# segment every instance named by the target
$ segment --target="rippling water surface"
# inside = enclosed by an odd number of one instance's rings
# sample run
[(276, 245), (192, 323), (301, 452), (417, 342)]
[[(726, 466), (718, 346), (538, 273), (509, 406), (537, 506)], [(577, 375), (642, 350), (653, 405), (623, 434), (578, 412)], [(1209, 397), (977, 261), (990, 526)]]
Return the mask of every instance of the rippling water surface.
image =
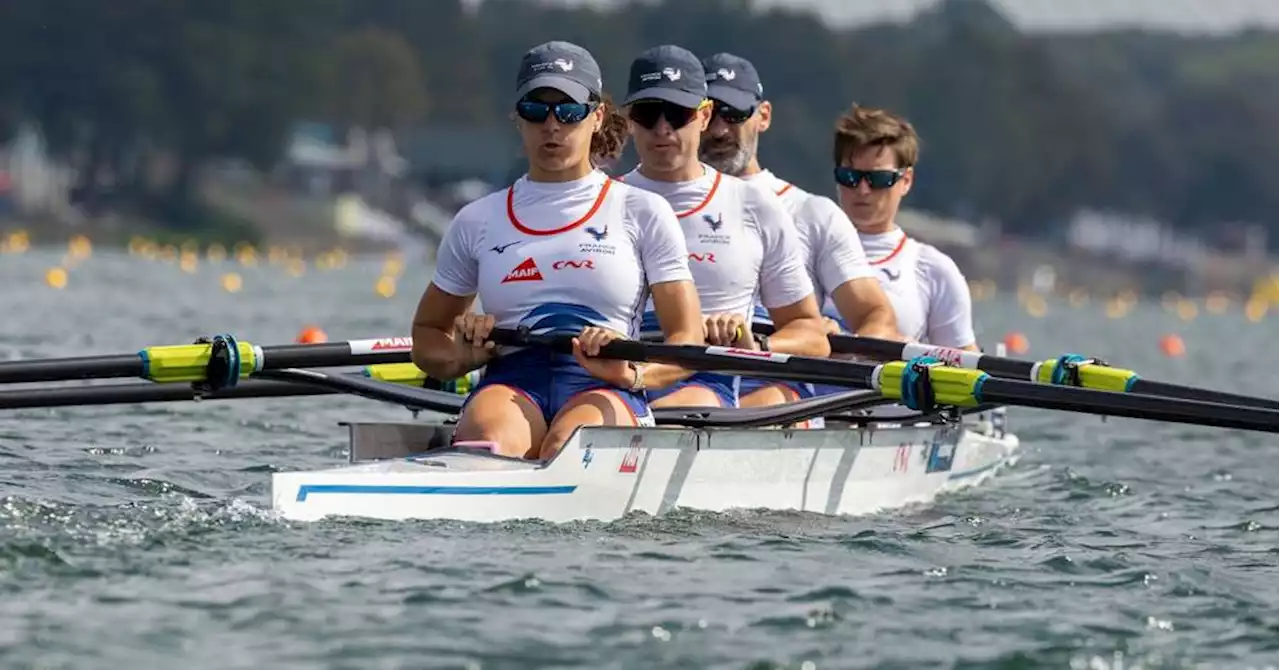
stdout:
[[(11, 668), (920, 668), (1275, 668), (1277, 656), (1277, 438), (1269, 435), (1012, 409), (1009, 420), (1027, 448), (1021, 462), (978, 489), (942, 499), (931, 507), (858, 518), (786, 513), (677, 513), (659, 518), (640, 515), (609, 524), (324, 522), (307, 524), (273, 520), (268, 497), (271, 471), (339, 465), (344, 457), (343, 418), (404, 420), (403, 410), (357, 398), (307, 398), (0, 411), (0, 667)], [(128, 352), (226, 331), (260, 344), (286, 344), (306, 323), (318, 323), (334, 339), (404, 334), (428, 270), (409, 267), (391, 300), (374, 295), (381, 259), (354, 260), (343, 269), (291, 277), (278, 267), (204, 266), (191, 275), (169, 265), (102, 252), (72, 270), (66, 290), (47, 289), (42, 276), (61, 254), (0, 255), (0, 359)], [(1053, 301), (1045, 319), (1028, 318), (1009, 296), (977, 304), (980, 335), (989, 346), (1010, 329), (1025, 332), (1038, 358), (1070, 351), (1099, 355), (1158, 379), (1276, 396), (1277, 320), (1249, 323), (1238, 310), (1183, 322), (1152, 304), (1110, 320), (1097, 302), (1077, 309)], [(1181, 333), (1189, 353), (1179, 360), (1161, 357), (1155, 342), (1165, 332)], [(224, 293), (218, 277), (233, 268), (244, 277), (241, 293)]]

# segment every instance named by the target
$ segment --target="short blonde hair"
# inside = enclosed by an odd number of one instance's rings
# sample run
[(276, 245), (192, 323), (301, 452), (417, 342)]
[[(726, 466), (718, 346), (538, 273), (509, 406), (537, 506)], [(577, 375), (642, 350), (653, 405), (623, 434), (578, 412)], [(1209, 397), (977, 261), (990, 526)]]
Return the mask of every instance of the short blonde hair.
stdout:
[(904, 118), (886, 110), (859, 106), (855, 103), (836, 120), (833, 153), (834, 164), (838, 166), (851, 155), (867, 147), (889, 147), (894, 155), (898, 168), (913, 167), (919, 158), (919, 138), (913, 126)]

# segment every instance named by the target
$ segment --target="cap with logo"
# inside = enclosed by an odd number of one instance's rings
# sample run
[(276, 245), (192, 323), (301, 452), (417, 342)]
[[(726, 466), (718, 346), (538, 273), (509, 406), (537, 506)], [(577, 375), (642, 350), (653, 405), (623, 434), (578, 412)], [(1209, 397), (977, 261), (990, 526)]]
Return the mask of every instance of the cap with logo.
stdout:
[(656, 99), (689, 108), (697, 108), (707, 96), (706, 76), (700, 61), (692, 52), (676, 45), (661, 45), (647, 50), (634, 59), (631, 65), (626, 98), (622, 104), (630, 104), (639, 100)]
[(563, 41), (551, 41), (534, 47), (523, 55), (517, 79), (517, 99), (522, 98), (532, 91), (541, 88), (551, 88), (562, 92), (579, 104), (601, 96), (602, 84), (601, 70), (593, 56), (585, 49), (575, 44)]
[(758, 74), (751, 62), (743, 58), (727, 53), (717, 53), (702, 60), (708, 83), (708, 97), (739, 110), (752, 110), (763, 100), (763, 87)]

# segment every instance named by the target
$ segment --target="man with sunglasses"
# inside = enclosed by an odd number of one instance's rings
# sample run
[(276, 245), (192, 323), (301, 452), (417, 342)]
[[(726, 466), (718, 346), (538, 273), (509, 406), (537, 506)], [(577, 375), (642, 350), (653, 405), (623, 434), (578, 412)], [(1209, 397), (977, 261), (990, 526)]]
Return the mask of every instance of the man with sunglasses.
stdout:
[[(689, 252), (689, 265), (706, 321), (706, 338), (710, 344), (814, 356), (830, 354), (819, 303), (805, 265), (798, 233), (780, 198), (698, 161), (699, 141), (711, 118), (704, 67), (695, 55), (679, 46), (665, 45), (646, 50), (631, 65), (625, 107), (641, 165), (619, 179), (624, 182), (662, 195), (678, 214)], [(655, 406), (738, 406), (737, 376), (699, 372), (688, 379), (648, 395)], [(778, 328), (770, 338), (753, 338), (749, 325), (757, 295)], [(654, 332), (659, 324), (649, 311), (641, 331)]]
[[(761, 167), (758, 157), (759, 134), (769, 129), (772, 116), (771, 104), (763, 98), (763, 85), (753, 63), (731, 53), (716, 53), (702, 61), (708, 80), (708, 95), (713, 103), (713, 116), (701, 140), (700, 153), (702, 160), (723, 172), (738, 176), (777, 195), (786, 205), (799, 233), (806, 266), (820, 299), (859, 335), (900, 340), (893, 308), (868, 263), (855, 230), (840, 207), (832, 199), (805, 192)], [(743, 406), (768, 406), (813, 396), (815, 389), (810, 384), (743, 378), (740, 389)], [(755, 321), (769, 324), (767, 311), (757, 305)], [(839, 325), (830, 320), (828, 330), (839, 331)]]
[(919, 153), (919, 138), (908, 120), (884, 110), (854, 105), (837, 120), (833, 152), (834, 176), (838, 186), (840, 204), (856, 228), (871, 265), (893, 303), (900, 331), (912, 340), (978, 352), (972, 321), (971, 298), (966, 278), (949, 256), (932, 246), (915, 241), (894, 223), (902, 200), (910, 190)]

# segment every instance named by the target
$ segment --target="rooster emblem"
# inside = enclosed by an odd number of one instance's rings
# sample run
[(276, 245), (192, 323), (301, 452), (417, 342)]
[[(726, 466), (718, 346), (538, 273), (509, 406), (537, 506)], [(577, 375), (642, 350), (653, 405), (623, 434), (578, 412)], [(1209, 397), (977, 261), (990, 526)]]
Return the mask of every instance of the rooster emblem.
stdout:
[(602, 241), (607, 236), (608, 230), (607, 224), (603, 229), (598, 229), (594, 227), (588, 227), (584, 230), (593, 237), (596, 242)]

